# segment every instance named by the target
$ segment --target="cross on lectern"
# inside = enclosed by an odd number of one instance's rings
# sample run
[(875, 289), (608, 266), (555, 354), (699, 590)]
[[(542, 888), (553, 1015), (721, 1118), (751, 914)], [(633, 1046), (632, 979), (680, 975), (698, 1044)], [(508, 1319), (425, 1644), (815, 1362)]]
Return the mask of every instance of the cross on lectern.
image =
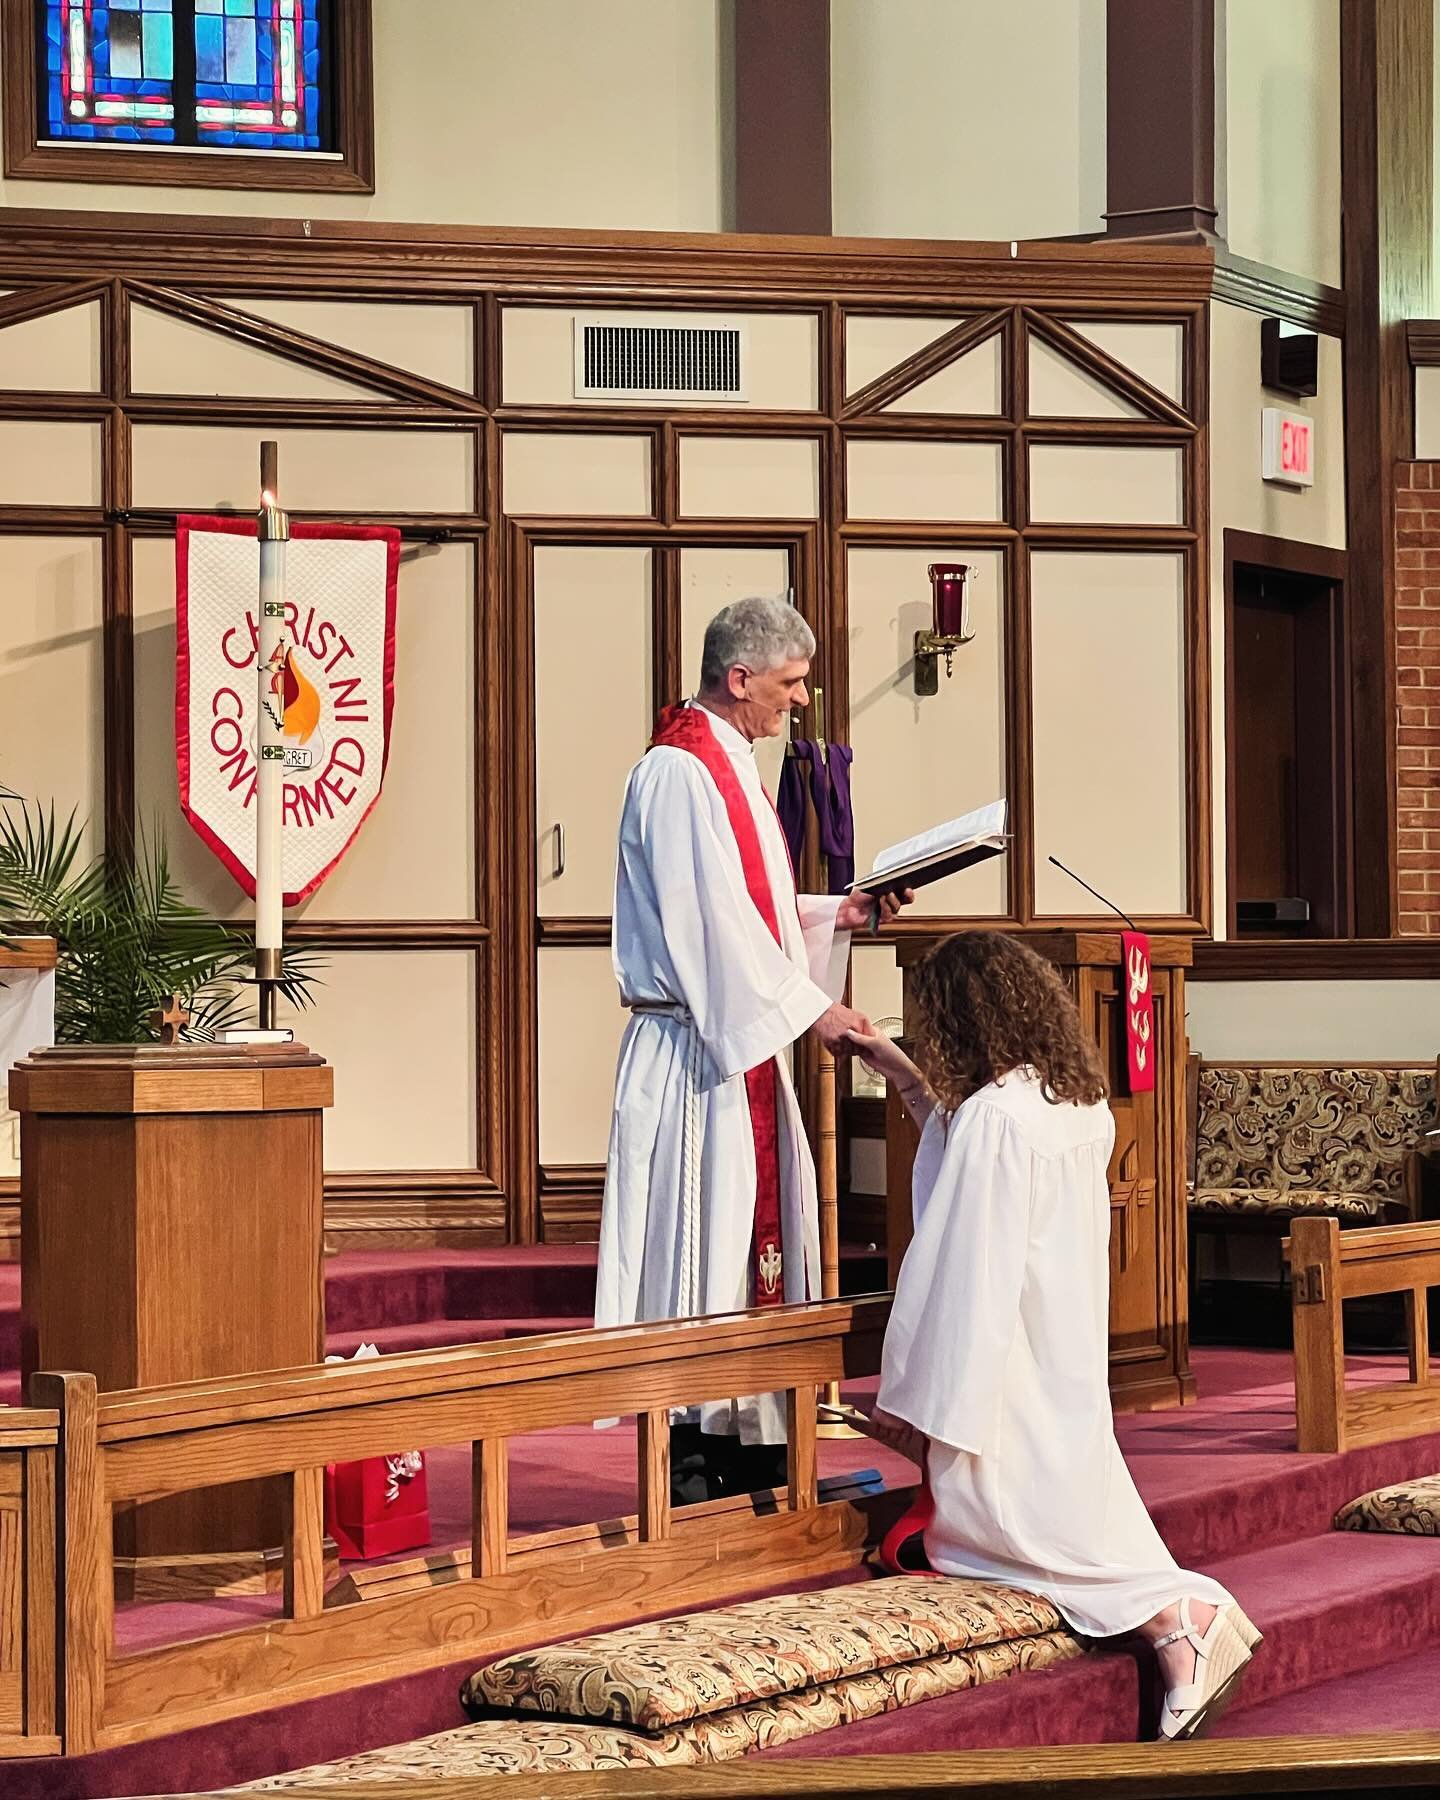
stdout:
[(181, 1033), (191, 1019), (191, 1015), (176, 994), (167, 996), (163, 1006), (148, 1015), (149, 1022), (158, 1029), (162, 1046), (174, 1046), (179, 1042)]

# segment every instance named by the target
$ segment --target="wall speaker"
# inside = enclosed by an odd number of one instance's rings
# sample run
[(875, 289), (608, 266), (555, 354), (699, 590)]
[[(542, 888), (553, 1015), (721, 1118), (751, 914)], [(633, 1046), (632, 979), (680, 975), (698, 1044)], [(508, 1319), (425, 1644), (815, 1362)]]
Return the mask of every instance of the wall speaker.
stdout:
[(1262, 385), (1268, 389), (1297, 397), (1314, 396), (1318, 390), (1318, 335), (1292, 323), (1275, 318), (1265, 318), (1261, 327)]

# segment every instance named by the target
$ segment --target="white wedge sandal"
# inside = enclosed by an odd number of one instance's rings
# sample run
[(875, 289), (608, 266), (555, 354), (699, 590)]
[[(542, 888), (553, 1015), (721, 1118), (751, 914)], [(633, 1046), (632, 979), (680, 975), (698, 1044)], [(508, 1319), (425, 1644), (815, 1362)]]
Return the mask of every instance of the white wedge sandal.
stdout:
[(1196, 1654), (1195, 1680), (1166, 1691), (1158, 1733), (1161, 1740), (1179, 1740), (1202, 1735), (1217, 1721), (1234, 1696), (1262, 1635), (1236, 1604), (1219, 1607), (1203, 1636), (1195, 1629), (1188, 1596), (1180, 1601), (1181, 1628), (1154, 1642), (1156, 1652), (1184, 1639)]

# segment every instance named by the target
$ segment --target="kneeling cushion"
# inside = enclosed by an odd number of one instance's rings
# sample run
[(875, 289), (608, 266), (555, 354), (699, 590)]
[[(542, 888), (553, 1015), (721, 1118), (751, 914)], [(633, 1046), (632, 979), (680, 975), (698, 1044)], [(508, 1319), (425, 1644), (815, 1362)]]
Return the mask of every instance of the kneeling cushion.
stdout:
[(1440, 1536), (1440, 1473), (1376, 1489), (1349, 1502), (1335, 1515), (1334, 1527), (1338, 1529)]
[(883, 1668), (702, 1716), (654, 1733), (622, 1726), (533, 1718), (492, 1718), (421, 1740), (266, 1779), (226, 1792), (257, 1793), (407, 1778), (677, 1766), (729, 1760), (1026, 1670), (1045, 1669), (1083, 1654), (1081, 1646), (1067, 1631), (1055, 1631)]
[(899, 1576), (803, 1594), (746, 1602), (725, 1608), (589, 1636), (502, 1659), (476, 1672), (462, 1689), (462, 1702), (471, 1713), (501, 1709), (633, 1725), (649, 1731), (841, 1679), (945, 1654), (1038, 1636), (1064, 1628), (1057, 1610), (1039, 1596), (980, 1582)]

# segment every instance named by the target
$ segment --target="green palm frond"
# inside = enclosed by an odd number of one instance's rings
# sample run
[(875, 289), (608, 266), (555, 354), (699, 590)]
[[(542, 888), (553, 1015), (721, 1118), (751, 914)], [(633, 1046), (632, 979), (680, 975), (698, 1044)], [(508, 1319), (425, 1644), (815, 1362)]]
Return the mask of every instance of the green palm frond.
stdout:
[[(220, 1030), (244, 1024), (253, 1013), (253, 999), (245, 987), (253, 955), (246, 934), (213, 918), (184, 898), (172, 874), (162, 832), (141, 833), (132, 859), (83, 858), (83, 830), (72, 813), (62, 825), (52, 806), (46, 809), (0, 790), (0, 938), (30, 930), (57, 940), (56, 1039), (62, 1043), (153, 1041), (158, 1034), (149, 1016), (175, 994), (193, 1015), (187, 1035), (210, 1042)], [(323, 963), (313, 952), (286, 953), (281, 993), (295, 1006), (308, 1006)]]

